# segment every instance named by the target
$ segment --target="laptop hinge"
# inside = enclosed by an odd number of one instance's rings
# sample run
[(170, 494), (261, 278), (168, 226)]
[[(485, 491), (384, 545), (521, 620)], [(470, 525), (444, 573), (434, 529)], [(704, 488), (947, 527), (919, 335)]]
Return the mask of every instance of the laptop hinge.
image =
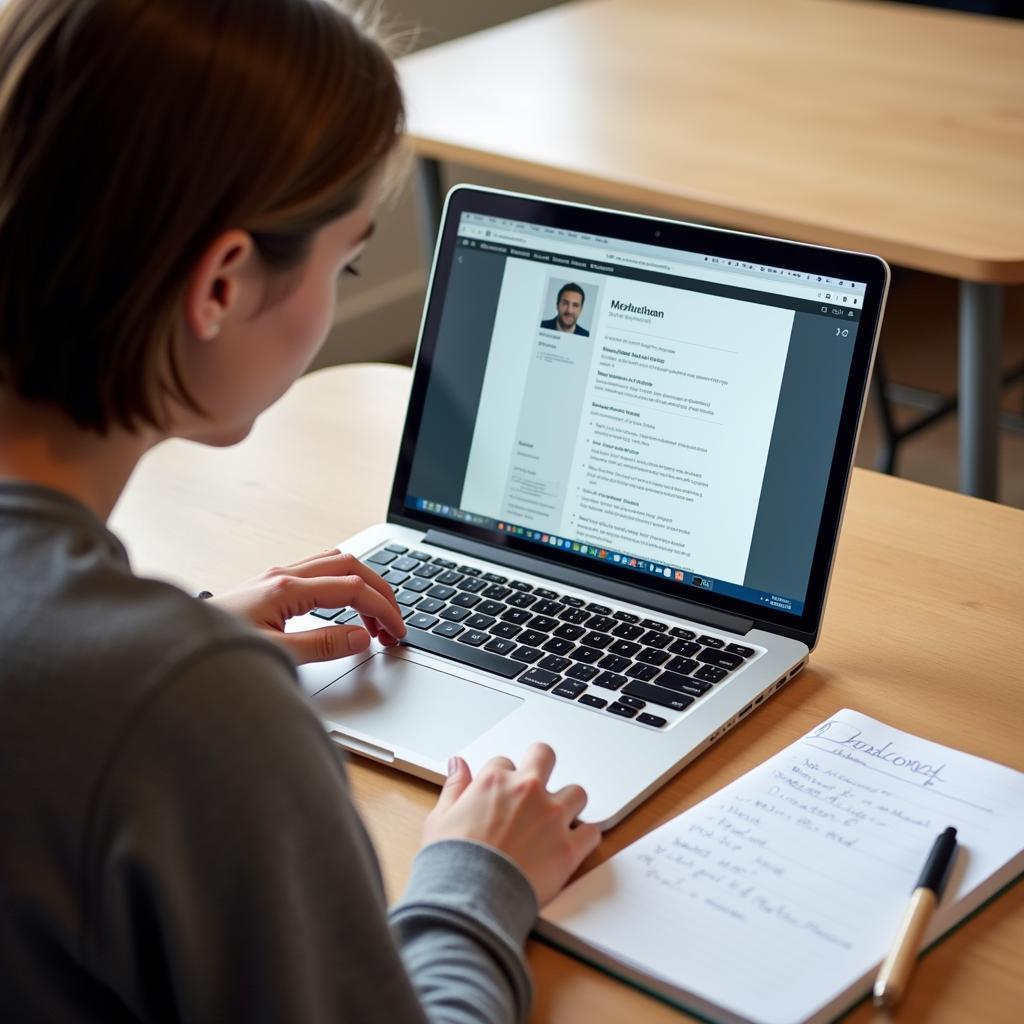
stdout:
[(424, 542), (440, 547), (593, 592), (614, 599), (640, 605), (673, 617), (682, 618), (739, 635), (746, 635), (754, 626), (754, 620), (709, 608), (687, 601), (639, 589), (589, 573), (557, 565), (516, 552), (501, 549), (436, 529), (427, 529)]

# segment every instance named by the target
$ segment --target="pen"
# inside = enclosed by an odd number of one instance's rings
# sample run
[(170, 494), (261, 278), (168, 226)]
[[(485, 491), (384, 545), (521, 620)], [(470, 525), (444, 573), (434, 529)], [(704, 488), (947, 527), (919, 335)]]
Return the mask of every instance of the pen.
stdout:
[(948, 827), (936, 838), (920, 876), (892, 947), (878, 973), (873, 990), (875, 1004), (880, 1007), (894, 1007), (903, 995), (919, 951), (922, 937), (934, 910), (940, 901), (951, 867), (956, 847), (956, 828)]

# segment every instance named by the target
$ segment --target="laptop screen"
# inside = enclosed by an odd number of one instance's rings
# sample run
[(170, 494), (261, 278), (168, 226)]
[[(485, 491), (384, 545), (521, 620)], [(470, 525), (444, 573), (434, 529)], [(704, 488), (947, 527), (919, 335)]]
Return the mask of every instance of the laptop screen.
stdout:
[(429, 381), (402, 499), (403, 508), (534, 548), (612, 567), (616, 574), (691, 598), (714, 595), (788, 617), (804, 613), (819, 527), (866, 296), (867, 282), (683, 248), (472, 210), (458, 212), (446, 250), (446, 285), (439, 310)]

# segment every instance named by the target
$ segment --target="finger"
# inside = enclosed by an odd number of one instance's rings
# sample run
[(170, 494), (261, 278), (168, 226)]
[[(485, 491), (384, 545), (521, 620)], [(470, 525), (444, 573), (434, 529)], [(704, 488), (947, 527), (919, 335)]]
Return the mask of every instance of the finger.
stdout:
[(588, 797), (586, 791), (578, 785), (568, 785), (555, 793), (552, 798), (554, 802), (561, 806), (563, 813), (563, 820), (567, 826), (576, 820), (588, 802)]
[(446, 810), (461, 796), (472, 780), (472, 775), (468, 765), (461, 757), (453, 756), (449, 762), (449, 771), (437, 802), (436, 809), (440, 811)]
[(396, 607), (398, 607), (393, 588), (375, 571), (351, 554), (335, 551), (318, 558), (314, 558), (300, 564), (291, 571), (293, 575), (306, 578), (334, 576), (358, 576)]
[(486, 762), (481, 770), (481, 774), (488, 771), (515, 771), (515, 764), (508, 758), (504, 756), (494, 756)]
[(535, 772), (546, 785), (553, 770), (556, 759), (553, 749), (547, 743), (534, 743), (528, 749), (521, 762), (521, 770), (525, 772)]
[(305, 557), (284, 567), (287, 571), (292, 571), (302, 566), (341, 554), (337, 547), (332, 547), (319, 552), (313, 555)]
[(574, 859), (574, 869), (579, 866), (586, 857), (596, 849), (600, 842), (602, 833), (596, 824), (580, 824), (570, 830), (570, 842)]
[(357, 610), (365, 621), (376, 620), (374, 626), (382, 625), (394, 636), (405, 636), (405, 627), (398, 606), (385, 599), (378, 591), (370, 586), (359, 576), (353, 575), (346, 577), (325, 577), (305, 578), (300, 576), (288, 577), (298, 605), (291, 610), (291, 615), (303, 613), (317, 607), (331, 608), (348, 606)]
[(327, 661), (345, 657), (366, 651), (370, 644), (370, 638), (367, 632), (359, 626), (328, 626), (307, 631), (276, 635), (277, 640), (284, 644), (297, 664)]

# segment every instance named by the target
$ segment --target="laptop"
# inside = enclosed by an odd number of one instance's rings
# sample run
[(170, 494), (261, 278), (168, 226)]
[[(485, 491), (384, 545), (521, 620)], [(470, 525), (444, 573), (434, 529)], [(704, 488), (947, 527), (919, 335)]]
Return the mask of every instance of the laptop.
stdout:
[[(474, 771), (499, 753), (518, 760), (533, 741), (547, 741), (558, 754), (552, 789), (575, 781), (590, 794), (582, 819), (609, 827), (798, 674), (817, 641), (889, 278), (887, 264), (872, 256), (483, 188), (458, 186), (447, 195), (423, 315), (408, 411), (386, 519), (339, 544), (374, 567), (395, 589), (409, 632), (402, 646), (302, 668), (301, 679), (334, 740), (352, 752), (426, 779), (442, 781), (450, 755), (463, 756)], [(320, 609), (291, 623), (294, 630), (356, 619), (351, 609)]]

